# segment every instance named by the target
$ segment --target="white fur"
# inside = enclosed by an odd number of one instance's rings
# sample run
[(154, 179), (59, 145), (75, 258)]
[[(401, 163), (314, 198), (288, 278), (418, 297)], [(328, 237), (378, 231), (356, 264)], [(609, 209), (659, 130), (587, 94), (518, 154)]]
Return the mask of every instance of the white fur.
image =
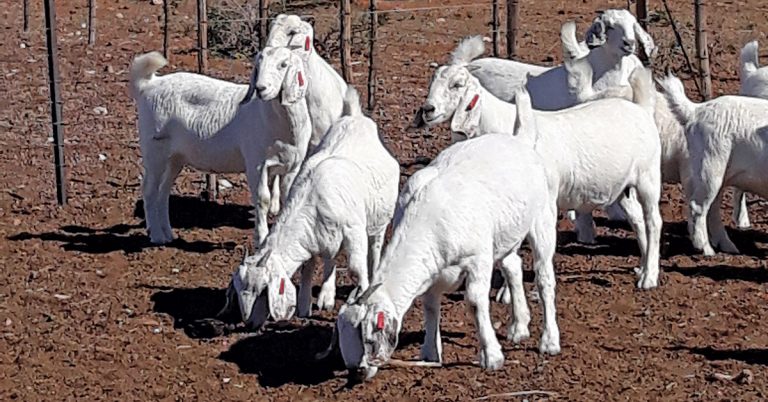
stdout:
[[(295, 290), (285, 291), (287, 286), (293, 287), (289, 279), (304, 264), (298, 298), (298, 316), (305, 317), (310, 315), (313, 266), (310, 259), (318, 254), (325, 259), (324, 283), (318, 299), (320, 309), (332, 310), (335, 302), (335, 268), (333, 259), (342, 247), (348, 251), (350, 271), (356, 276), (360, 289), (367, 289), (370, 275), (377, 269), (386, 230), (394, 212), (399, 182), (399, 165), (382, 144), (375, 123), (361, 113), (357, 92), (350, 85), (345, 102), (345, 114), (332, 126), (315, 151), (306, 161), (289, 194), (287, 203), (262, 246), (254, 256), (245, 259), (233, 276), (233, 287), (238, 295), (240, 310), (244, 320), (254, 327), (262, 326), (267, 317), (263, 304), (267, 303), (273, 318), (277, 320), (290, 318), (296, 305)], [(282, 295), (278, 290), (281, 286), (284, 291)]]
[(720, 217), (720, 202), (723, 188), (730, 186), (755, 193), (763, 197), (768, 196), (768, 182), (765, 175), (768, 157), (766, 138), (768, 134), (768, 100), (742, 96), (723, 96), (699, 104), (691, 102), (685, 94), (683, 86), (679, 79), (670, 75), (659, 83), (664, 87), (666, 96), (675, 114), (685, 128), (689, 146), (691, 169), (691, 197), (689, 201), (689, 229), (694, 247), (707, 255), (714, 255), (714, 247), (730, 253), (739, 252), (728, 236)]
[[(560, 352), (559, 335), (555, 314), (555, 285), (553, 258), (556, 241), (556, 207), (541, 159), (528, 145), (508, 134), (490, 134), (455, 144), (439, 154), (431, 164), (411, 177), (399, 201), (398, 221), (391, 241), (385, 250), (379, 270), (373, 280), (372, 291), (344, 305), (340, 311), (336, 326), (339, 344), (345, 364), (351, 373), (370, 378), (388, 360), (395, 349), (405, 314), (417, 297), (423, 297), (426, 335), (421, 351), (422, 359), (439, 362), (443, 359), (439, 326), (441, 294), (455, 290), (461, 283), (466, 283), (466, 300), (476, 323), (480, 345), (479, 362), (484, 369), (498, 369), (503, 365), (504, 357), (490, 319), (488, 298), (494, 261), (502, 261), (505, 273), (520, 288), (513, 309), (528, 311), (522, 291), (522, 262), (517, 253), (524, 239), (528, 239), (534, 251), (534, 267), (543, 301), (545, 323), (540, 346), (541, 352), (555, 354)], [(510, 324), (508, 337), (518, 342), (528, 337), (529, 317), (514, 312), (515, 321)]]
[[(586, 43), (583, 42), (572, 48), (576, 57), (587, 57), (593, 69), (593, 85), (597, 90), (616, 85), (627, 85), (629, 74), (642, 63), (634, 54), (639, 40), (643, 45), (643, 49), (650, 58), (655, 52), (655, 46), (651, 37), (644, 31), (635, 18), (629, 11), (621, 9), (607, 10), (596, 18), (586, 33)], [(567, 74), (563, 65), (551, 68), (494, 58), (485, 58), (473, 61), (465, 58), (464, 62), (472, 66), (472, 74), (478, 78), (483, 86), (500, 99), (511, 101), (515, 91), (524, 81), (527, 74), (533, 75), (527, 82), (527, 88), (532, 98), (534, 108), (542, 110), (559, 110), (573, 105), (577, 102), (568, 95), (565, 82)], [(472, 47), (476, 49), (483, 44), (481, 37), (473, 37), (464, 40), (476, 42)], [(481, 56), (483, 52), (481, 48), (473, 54), (474, 58)]]
[[(249, 87), (183, 71), (155, 77), (156, 70), (167, 64), (165, 60), (157, 51), (136, 57), (131, 67), (131, 89), (138, 108), (138, 128), (145, 172), (142, 184), (146, 222), (151, 241), (159, 245), (173, 240), (168, 211), (168, 199), (174, 180), (184, 165), (201, 171), (219, 173), (246, 173), (255, 210), (256, 224), (255, 243), (259, 244), (268, 231), (266, 219), (270, 198), (268, 183), (269, 178), (276, 175), (291, 175), (298, 170), (304, 158), (311, 131), (310, 121), (306, 120), (306, 103), (302, 97), (294, 103), (284, 105), (277, 101), (267, 102), (256, 100), (241, 104)], [(282, 182), (286, 188), (290, 188), (290, 177)]]
[[(645, 289), (657, 286), (661, 221), (658, 207), (661, 185), (659, 134), (652, 116), (655, 107), (653, 86), (649, 72), (641, 67), (631, 77), (636, 103), (617, 98), (603, 99), (555, 112), (532, 111), (538, 131), (536, 150), (543, 156), (551, 174), (550, 179), (558, 184), (558, 207), (565, 209), (573, 209), (583, 214), (589, 213), (596, 207), (604, 206), (619, 200), (637, 234), (641, 252), (641, 268), (638, 286)], [(452, 131), (470, 138), (490, 132), (510, 132), (517, 111), (516, 106), (500, 100), (482, 86), (464, 65), (449, 65), (438, 68), (430, 87), (428, 102), (436, 109), (423, 115), (424, 124), (434, 125), (450, 119)], [(623, 196), (624, 189), (637, 190), (629, 196)], [(477, 99), (472, 108), (472, 99)]]
[[(758, 53), (758, 45), (757, 41), (751, 41), (744, 46), (741, 52), (740, 85), (739, 95), (749, 96), (768, 99), (768, 66), (760, 67)], [(746, 198), (741, 190), (735, 189), (734, 194), (734, 201), (735, 201), (732, 218), (737, 227), (742, 228), (748, 228), (751, 226), (746, 205)]]

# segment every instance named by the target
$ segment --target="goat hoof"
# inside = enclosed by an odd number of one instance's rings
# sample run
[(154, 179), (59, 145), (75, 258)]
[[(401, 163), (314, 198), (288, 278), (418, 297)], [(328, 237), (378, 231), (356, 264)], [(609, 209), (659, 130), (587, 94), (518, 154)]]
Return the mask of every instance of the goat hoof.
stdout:
[(561, 350), (559, 342), (559, 334), (553, 334), (545, 330), (542, 336), (539, 349), (541, 354), (555, 355), (559, 354)]
[(528, 327), (524, 325), (511, 325), (508, 330), (507, 339), (511, 341), (516, 344), (520, 344), (521, 342), (530, 338), (530, 335)]
[(489, 370), (496, 370), (502, 368), (504, 361), (504, 357), (500, 347), (495, 348), (491, 348), (481, 349), (479, 356), (479, 363), (482, 368)]

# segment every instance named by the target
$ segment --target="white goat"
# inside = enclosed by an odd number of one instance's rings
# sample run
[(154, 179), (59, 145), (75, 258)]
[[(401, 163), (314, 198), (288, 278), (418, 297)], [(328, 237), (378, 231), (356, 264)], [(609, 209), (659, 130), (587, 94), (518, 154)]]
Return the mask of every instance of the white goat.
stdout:
[[(594, 71), (593, 84), (597, 90), (616, 85), (627, 85), (629, 74), (638, 66), (642, 66), (642, 62), (634, 55), (638, 41), (642, 43), (643, 50), (649, 59), (655, 54), (656, 50), (653, 40), (629, 11), (622, 9), (610, 9), (595, 18), (586, 35), (586, 43), (574, 43), (571, 56), (576, 58), (587, 57)], [(483, 86), (500, 99), (511, 100), (515, 90), (526, 81), (526, 74), (535, 75), (527, 81), (527, 88), (532, 97), (534, 108), (544, 110), (557, 110), (574, 105), (574, 100), (568, 96), (565, 83), (566, 73), (562, 65), (551, 68), (494, 58), (486, 58), (472, 60), (484, 54), (484, 45), (480, 36), (465, 39), (454, 54), (454, 60), (470, 63), (472, 74), (478, 78)]]
[(347, 84), (337, 72), (314, 50), (314, 32), (312, 26), (295, 15), (280, 14), (276, 17), (271, 26), (266, 46), (273, 47), (288, 46), (306, 62), (306, 74), (309, 78), (306, 99), (313, 126), (310, 151), (317, 146), (330, 127), (341, 117), (345, 94), (347, 90)]
[(670, 75), (660, 82), (665, 91), (665, 95), (680, 122), (685, 126), (690, 155), (691, 171), (691, 197), (689, 201), (689, 227), (692, 231), (693, 246), (707, 255), (714, 255), (713, 246), (730, 253), (739, 252), (728, 236), (720, 217), (720, 204), (723, 188), (730, 186), (755, 193), (763, 197), (768, 196), (768, 182), (764, 173), (768, 167), (768, 156), (766, 138), (768, 134), (768, 100), (743, 96), (723, 96), (698, 104), (689, 100), (679, 79)]
[[(661, 161), (662, 181), (666, 183), (682, 183), (684, 195), (689, 197), (689, 177), (688, 148), (683, 127), (673, 113), (665, 97), (655, 90), (654, 120), (659, 131), (661, 143)], [(633, 97), (633, 91), (631, 86), (618, 86), (608, 87), (598, 91), (592, 87), (592, 75), (591, 64), (584, 58), (573, 59), (569, 56), (577, 52), (575, 33), (575, 23), (566, 21), (561, 31), (561, 36), (565, 60), (564, 65), (568, 74), (567, 78), (569, 91), (579, 103), (613, 97), (620, 97), (631, 101)], [(579, 240), (586, 243), (593, 243), (595, 236), (591, 214), (581, 214), (576, 224)]]
[[(146, 222), (151, 241), (158, 244), (170, 242), (173, 238), (168, 211), (168, 199), (174, 180), (184, 165), (206, 172), (225, 173), (246, 173), (256, 216), (255, 244), (259, 244), (267, 234), (267, 210), (270, 200), (268, 178), (277, 174), (293, 175), (298, 169), (305, 156), (311, 130), (310, 121), (296, 118), (306, 116), (305, 87), (294, 78), (284, 83), (282, 103), (245, 99), (249, 87), (196, 74), (181, 72), (156, 77), (154, 73), (168, 62), (158, 53), (152, 52), (135, 58), (131, 67), (131, 89), (138, 108), (138, 127), (144, 167), (143, 194)], [(290, 188), (290, 178), (283, 181), (284, 188)]]
[[(555, 282), (553, 260), (556, 243), (556, 207), (541, 159), (525, 141), (532, 141), (533, 133), (522, 134), (535, 128), (517, 124), (516, 139), (510, 134), (488, 134), (479, 138), (454, 144), (439, 154), (432, 163), (412, 176), (408, 183), (409, 190), (402, 193), (399, 200), (398, 222), (370, 288), (359, 297), (354, 296), (340, 310), (330, 347), (319, 358), (325, 356), (335, 347), (337, 338), (345, 364), (352, 376), (373, 377), (380, 366), (388, 361), (397, 344), (404, 316), (416, 298), (422, 296), (426, 333), (420, 356), (427, 361), (442, 362), (440, 327), (440, 296), (466, 283), (466, 300), (475, 319), (480, 343), (479, 363), (485, 369), (498, 369), (503, 365), (504, 357), (490, 319), (488, 298), (494, 262), (501, 260), (505, 271), (520, 287), (515, 294), (513, 308), (528, 311), (522, 287), (522, 262), (517, 253), (522, 242), (527, 238), (533, 250), (537, 284), (543, 300), (544, 324), (540, 347), (542, 353), (557, 354), (560, 350), (555, 303)], [(530, 317), (514, 312), (514, 321), (509, 324), (508, 338), (518, 342), (529, 336), (528, 325)]]
[[(768, 99), (768, 66), (760, 67), (758, 53), (758, 45), (757, 41), (751, 41), (745, 45), (741, 51), (740, 88), (739, 94), (742, 95)], [(734, 193), (734, 208), (732, 216), (733, 220), (739, 228), (748, 228), (751, 226), (746, 205), (746, 198), (741, 190), (735, 188)]]
[[(631, 224), (637, 235), (641, 256), (638, 286), (645, 289), (657, 287), (661, 222), (658, 205), (661, 188), (660, 155), (660, 143), (658, 131), (652, 117), (655, 101), (650, 72), (639, 66), (630, 78), (635, 97), (635, 104), (619, 98), (603, 99), (555, 112), (533, 111), (539, 136), (535, 148), (544, 158), (551, 172), (550, 179), (558, 184), (558, 207), (588, 214), (596, 207), (608, 205), (617, 200), (628, 216)], [(453, 138), (472, 137), (491, 132), (510, 132), (516, 111), (515, 105), (500, 100), (482, 86), (477, 78), (471, 75), (467, 65), (454, 63), (437, 69), (431, 84), (427, 102), (433, 108), (422, 116), (426, 125), (435, 125), (450, 119)], [(629, 196), (621, 196), (629, 188)]]
[[(304, 264), (298, 298), (298, 316), (305, 317), (310, 316), (312, 277), (314, 265), (306, 262), (316, 255), (322, 255), (325, 260), (324, 282), (317, 302), (321, 309), (333, 310), (335, 300), (335, 269), (333, 259), (342, 247), (349, 253), (349, 266), (362, 290), (368, 287), (370, 277), (378, 266), (386, 229), (394, 213), (400, 174), (399, 165), (382, 144), (375, 123), (362, 114), (357, 93), (351, 85), (345, 98), (344, 114), (330, 129), (313, 154), (306, 161), (290, 192), (287, 203), (262, 246), (254, 256), (246, 258), (233, 275), (228, 303), (236, 294), (243, 320), (253, 327), (260, 327), (267, 318), (266, 303), (272, 316), (276, 321), (291, 318), (297, 300), (289, 278)], [(260, 77), (274, 75), (272, 82), (280, 82), (279, 69), (261, 70)], [(276, 56), (273, 65), (280, 65), (286, 61)], [(277, 85), (267, 85), (265, 91), (277, 90)], [(297, 57), (281, 47), (288, 56)]]

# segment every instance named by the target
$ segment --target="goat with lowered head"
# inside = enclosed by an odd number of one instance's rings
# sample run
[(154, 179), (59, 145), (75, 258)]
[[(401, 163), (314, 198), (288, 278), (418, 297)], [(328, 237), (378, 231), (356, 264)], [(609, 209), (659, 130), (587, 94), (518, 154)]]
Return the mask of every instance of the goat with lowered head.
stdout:
[[(517, 253), (524, 239), (528, 239), (533, 250), (536, 281), (543, 300), (544, 326), (540, 346), (542, 353), (559, 354), (560, 348), (555, 308), (555, 284), (553, 258), (556, 242), (556, 206), (541, 158), (515, 134), (529, 141), (533, 134), (519, 134), (533, 128), (518, 124), (515, 133), (493, 134), (455, 144), (440, 153), (432, 163), (412, 176), (408, 182), (409, 190), (400, 196), (397, 223), (370, 288), (358, 297), (354, 296), (340, 310), (329, 349), (318, 357), (326, 356), (338, 342), (344, 362), (351, 375), (368, 379), (374, 376), (380, 366), (387, 363), (396, 347), (404, 316), (417, 297), (423, 298), (426, 335), (420, 353), (423, 360), (439, 362), (443, 359), (439, 325), (441, 294), (455, 290), (465, 282), (467, 303), (474, 318), (480, 343), (479, 362), (484, 369), (500, 369), (505, 359), (490, 319), (488, 296), (494, 262), (501, 260), (507, 276), (520, 286), (514, 298), (513, 308), (523, 310), (522, 262)], [(514, 313), (515, 321), (510, 324), (508, 337), (517, 341), (527, 338), (530, 316)]]
[(664, 93), (676, 116), (685, 127), (690, 156), (691, 174), (691, 186), (689, 202), (689, 226), (694, 247), (707, 255), (714, 255), (714, 248), (731, 253), (738, 253), (738, 249), (729, 238), (720, 217), (720, 205), (723, 188), (730, 186), (757, 194), (764, 197), (768, 196), (768, 183), (764, 173), (768, 167), (768, 156), (766, 139), (768, 135), (768, 100), (743, 96), (723, 96), (698, 104), (690, 101), (685, 94), (684, 87), (678, 78), (670, 75), (660, 82), (664, 89)]
[[(283, 100), (266, 102), (258, 99), (250, 99), (249, 86), (224, 81), (193, 73), (179, 72), (161, 76), (154, 74), (168, 62), (158, 52), (152, 52), (135, 58), (131, 67), (130, 87), (138, 108), (138, 129), (145, 172), (142, 185), (146, 222), (151, 241), (158, 244), (167, 243), (173, 239), (168, 210), (168, 199), (174, 180), (184, 166), (189, 166), (201, 171), (220, 173), (246, 173), (255, 210), (256, 222), (255, 244), (259, 244), (266, 236), (268, 230), (266, 218), (270, 200), (268, 180), (276, 175), (288, 175), (289, 179), (283, 181), (284, 189), (290, 187), (290, 176), (295, 174), (304, 158), (311, 133), (311, 124), (306, 118), (305, 85), (298, 81), (295, 74), (283, 83)], [(255, 72), (251, 79), (251, 88), (255, 85)], [(253, 70), (258, 70), (258, 55)]]
[[(296, 295), (289, 278), (303, 265), (298, 298), (298, 316), (305, 317), (310, 316), (313, 264), (306, 262), (318, 254), (325, 259), (324, 282), (318, 298), (319, 308), (330, 310), (335, 306), (335, 270), (333, 259), (342, 247), (349, 253), (349, 266), (362, 290), (368, 287), (370, 277), (378, 266), (386, 229), (394, 213), (399, 181), (399, 165), (382, 144), (375, 123), (361, 113), (357, 92), (350, 86), (347, 90), (343, 116), (334, 124), (313, 153), (306, 161), (288, 196), (288, 201), (262, 246), (254, 256), (245, 258), (232, 277), (228, 303), (234, 308), (233, 299), (237, 298), (243, 320), (253, 327), (259, 327), (266, 321), (268, 312), (276, 321), (290, 318), (296, 305)], [(263, 63), (271, 66), (301, 62), (295, 54), (281, 48), (271, 54), (269, 50), (264, 50), (265, 58), (275, 58), (274, 62)], [(261, 70), (260, 75), (270, 75), (279, 83), (280, 69)], [(279, 85), (266, 85), (263, 97), (273, 96)]]
[[(594, 208), (608, 205), (617, 200), (629, 217), (631, 224), (637, 235), (641, 256), (638, 287), (648, 289), (658, 285), (659, 244), (661, 223), (658, 205), (661, 187), (660, 178), (660, 139), (653, 117), (654, 105), (654, 90), (649, 71), (640, 66), (630, 77), (635, 97), (635, 103), (619, 98), (607, 98), (555, 112), (531, 111), (536, 124), (538, 134), (535, 148), (544, 158), (552, 182), (556, 183), (558, 206), (563, 209), (572, 209), (582, 214), (589, 214)], [(435, 125), (449, 120), (454, 140), (473, 137), (492, 132), (511, 132), (518, 107), (499, 99), (482, 86), (477, 78), (470, 74), (468, 65), (455, 63), (436, 69), (426, 103), (431, 109), (421, 117), (426, 125)], [(521, 98), (525, 102), (528, 98), (525, 92)], [(579, 235), (587, 232), (579, 228)]]
[[(571, 58), (587, 57), (593, 69), (593, 85), (597, 90), (616, 85), (627, 85), (629, 74), (643, 63), (634, 55), (639, 41), (648, 59), (652, 57), (656, 50), (653, 40), (629, 11), (622, 9), (611, 9), (605, 11), (595, 18), (586, 35), (586, 42), (578, 43), (573, 38), (573, 46), (569, 46)], [(567, 91), (565, 79), (567, 75), (563, 65), (550, 68), (496, 58), (479, 58), (484, 52), (484, 45), (481, 37), (475, 36), (464, 40), (454, 56), (454, 61), (469, 64), (471, 72), (485, 88), (502, 100), (511, 100), (515, 90), (523, 83), (527, 82), (527, 88), (533, 101), (534, 108), (544, 110), (557, 110), (574, 105), (575, 101)], [(528, 73), (535, 76), (526, 80)]]

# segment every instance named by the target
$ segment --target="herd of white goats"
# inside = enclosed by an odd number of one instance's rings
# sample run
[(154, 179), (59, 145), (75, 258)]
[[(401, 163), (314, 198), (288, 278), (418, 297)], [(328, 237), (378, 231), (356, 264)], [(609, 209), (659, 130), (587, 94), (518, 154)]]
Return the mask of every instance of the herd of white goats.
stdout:
[[(167, 202), (174, 180), (184, 165), (208, 172), (246, 174), (255, 211), (257, 253), (245, 257), (232, 276), (225, 309), (237, 309), (248, 326), (260, 327), (270, 316), (277, 321), (291, 318), (298, 304), (298, 316), (310, 316), (313, 264), (304, 264), (316, 255), (325, 258), (324, 280), (316, 303), (321, 309), (333, 309), (336, 287), (334, 257), (342, 247), (349, 253), (349, 267), (358, 285), (340, 310), (329, 351), (338, 343), (349, 373), (370, 379), (395, 350), (404, 315), (418, 296), (423, 299), (426, 333), (420, 356), (426, 361), (441, 362), (440, 296), (465, 284), (467, 301), (475, 317), (480, 344), (479, 363), (483, 368), (498, 369), (505, 361), (488, 313), (493, 264), (500, 259), (505, 282), (497, 298), (512, 306), (508, 338), (519, 342), (529, 337), (530, 314), (524, 293), (520, 247), (525, 239), (530, 243), (544, 323), (539, 351), (556, 355), (560, 350), (555, 304), (554, 258), (558, 212), (567, 210), (576, 223), (579, 241), (594, 242), (593, 209), (604, 206), (615, 219), (627, 219), (636, 233), (641, 255), (637, 286), (646, 290), (658, 286), (661, 221), (659, 206), (662, 183), (682, 183), (689, 210), (689, 231), (694, 247), (709, 256), (715, 249), (737, 254), (720, 218), (720, 199), (725, 186), (768, 196), (768, 99), (768, 75), (768, 68), (758, 68), (756, 41), (745, 45), (741, 55), (741, 96), (724, 96), (699, 104), (689, 101), (679, 80), (671, 75), (658, 81), (664, 92), (656, 92), (651, 73), (633, 53), (639, 47), (650, 59), (656, 53), (653, 41), (627, 10), (607, 10), (595, 19), (582, 43), (576, 39), (574, 22), (565, 23), (560, 32), (565, 64), (552, 68), (493, 58), (478, 58), (485, 52), (482, 37), (465, 38), (453, 52), (451, 61), (435, 71), (426, 101), (416, 115), (415, 126), (434, 125), (449, 121), (455, 143), (410, 178), (399, 193), (399, 164), (382, 144), (375, 122), (362, 114), (357, 94), (314, 49), (312, 26), (293, 15), (280, 15), (273, 21), (266, 48), (256, 56), (249, 86), (182, 72), (155, 76), (167, 61), (155, 51), (135, 58), (131, 68), (131, 89), (138, 106), (138, 123), (144, 168), (143, 195), (147, 229), (153, 244), (173, 241)], [(739, 227), (749, 226), (743, 195), (739, 191), (733, 217)], [(382, 255), (385, 232), (391, 220), (394, 234)], [(298, 295), (290, 277), (303, 265)], [(267, 227), (267, 212), (279, 215), (271, 230)]]

